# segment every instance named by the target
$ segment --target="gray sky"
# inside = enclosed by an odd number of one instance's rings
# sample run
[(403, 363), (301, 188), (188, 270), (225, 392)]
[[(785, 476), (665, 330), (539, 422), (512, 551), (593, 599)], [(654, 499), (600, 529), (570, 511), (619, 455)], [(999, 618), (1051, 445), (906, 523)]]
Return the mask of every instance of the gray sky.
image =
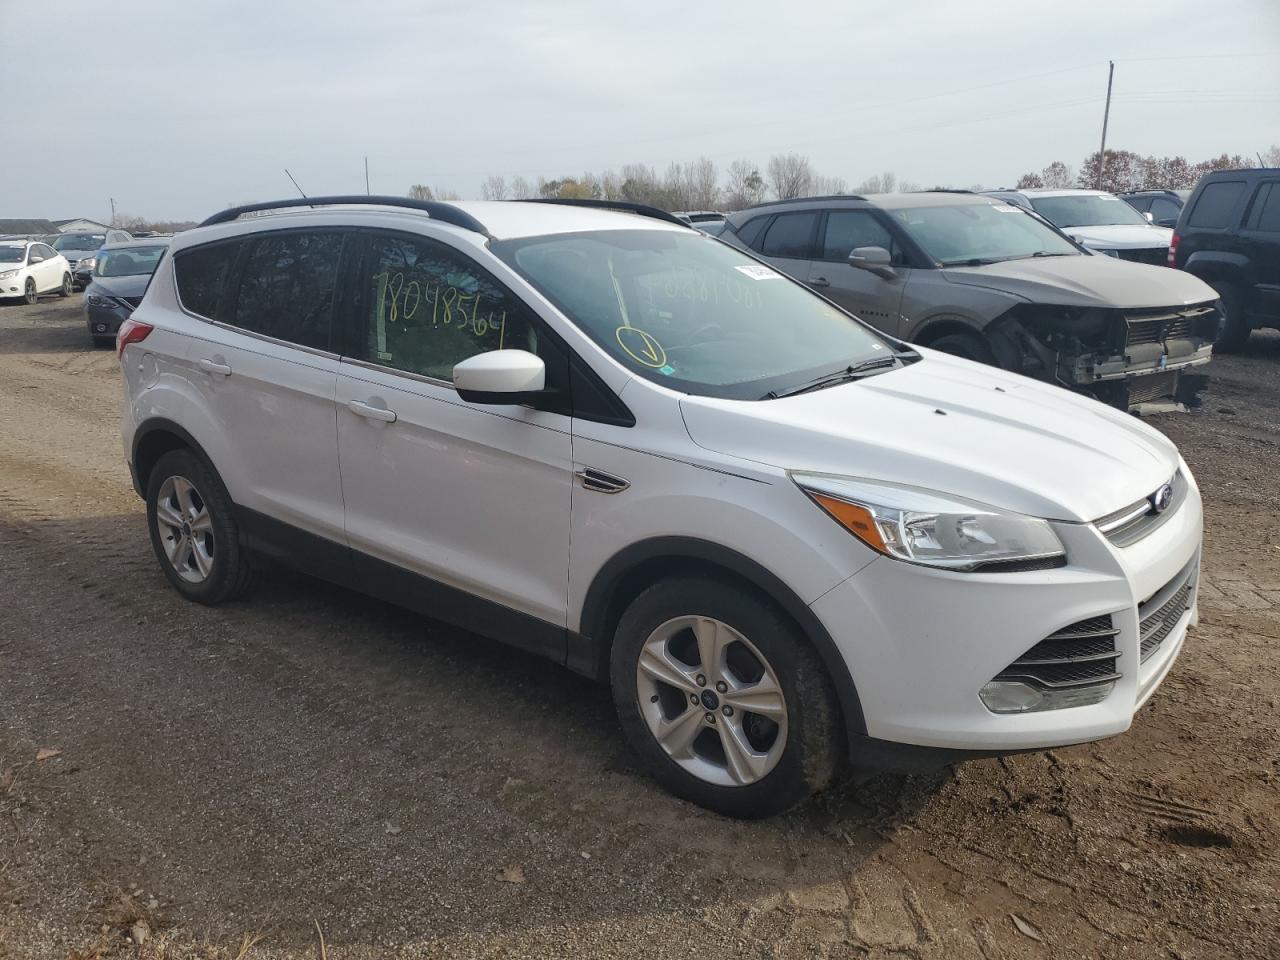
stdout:
[(1058, 158), (1074, 166), (1098, 144), (1108, 59), (1118, 60), (1108, 146), (1198, 160), (1226, 151), (1252, 154), (1280, 141), (1280, 0), (1076, 0), (1055, 4), (986, 0), (980, 3), (649, 0), (640, 4), (570, 0), (509, 2), (186, 0), (0, 0), (0, 90), (6, 91), (0, 170), (0, 217), (107, 217), (112, 196), (120, 211), (156, 219), (201, 218), (228, 204), (291, 196), (286, 165), (310, 194), (364, 191), (363, 156), (368, 154), (373, 192), (402, 194), (415, 182), (475, 195), (487, 173), (551, 177), (645, 161), (657, 167), (706, 155), (721, 165), (792, 150), (809, 155), (818, 172), (856, 182), (887, 169), (919, 183), (1003, 185)]

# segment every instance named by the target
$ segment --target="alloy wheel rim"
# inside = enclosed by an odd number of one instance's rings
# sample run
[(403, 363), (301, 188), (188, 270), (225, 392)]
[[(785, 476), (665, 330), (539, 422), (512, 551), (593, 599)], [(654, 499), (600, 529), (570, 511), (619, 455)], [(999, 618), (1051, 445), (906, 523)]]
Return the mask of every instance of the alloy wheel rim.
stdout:
[(642, 645), (636, 673), (639, 707), (649, 729), (662, 750), (685, 771), (710, 784), (732, 787), (747, 786), (764, 778), (775, 768), (785, 749), (787, 736), (787, 706), (777, 675), (761, 652), (740, 632), (716, 618), (692, 615), (674, 618), (658, 626)]
[(25, 286), (24, 295), (28, 304), (35, 302), (37, 298), (36, 288), (33, 280), (28, 279)]
[(166, 479), (160, 487), (155, 514), (158, 533), (167, 559), (180, 578), (189, 583), (197, 584), (206, 581), (212, 570), (215, 553), (215, 537), (207, 503), (196, 487), (184, 477), (174, 476)]

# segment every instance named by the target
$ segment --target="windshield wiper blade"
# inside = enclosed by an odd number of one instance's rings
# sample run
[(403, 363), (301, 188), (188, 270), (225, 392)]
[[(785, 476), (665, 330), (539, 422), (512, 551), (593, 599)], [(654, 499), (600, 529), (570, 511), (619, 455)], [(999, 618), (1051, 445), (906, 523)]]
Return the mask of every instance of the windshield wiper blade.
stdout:
[(919, 354), (912, 351), (899, 351), (885, 355), (872, 357), (829, 374), (824, 375), (812, 381), (783, 391), (770, 391), (761, 399), (778, 399), (797, 395), (856, 380), (896, 366), (899, 361), (905, 363), (919, 358)]
[(964, 266), (978, 266), (989, 265), (1000, 261), (1005, 258), (969, 258), (965, 259), (961, 259), (945, 261), (941, 262), (943, 267)]

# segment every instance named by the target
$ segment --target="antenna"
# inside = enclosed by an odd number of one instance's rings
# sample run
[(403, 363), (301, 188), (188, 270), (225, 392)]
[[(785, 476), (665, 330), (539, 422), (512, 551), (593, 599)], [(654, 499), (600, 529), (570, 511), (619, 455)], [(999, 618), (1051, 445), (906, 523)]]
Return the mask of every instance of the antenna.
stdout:
[(286, 167), (284, 171), (289, 178), (291, 180), (301, 196), (306, 200), (307, 196), (291, 173), (290, 173)]
[(371, 195), (370, 190), (369, 181), (368, 160), (367, 155), (364, 158), (364, 167), (366, 186), (366, 195)]

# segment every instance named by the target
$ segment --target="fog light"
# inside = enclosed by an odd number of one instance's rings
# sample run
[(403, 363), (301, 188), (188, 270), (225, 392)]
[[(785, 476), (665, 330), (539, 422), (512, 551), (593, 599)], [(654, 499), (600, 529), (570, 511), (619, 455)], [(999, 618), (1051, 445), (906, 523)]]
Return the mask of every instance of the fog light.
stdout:
[(1087, 686), (1054, 690), (1016, 681), (1004, 681), (996, 680), (985, 685), (980, 692), (980, 698), (988, 709), (997, 714), (1014, 714), (1094, 705), (1105, 699), (1114, 689), (1115, 681)]

